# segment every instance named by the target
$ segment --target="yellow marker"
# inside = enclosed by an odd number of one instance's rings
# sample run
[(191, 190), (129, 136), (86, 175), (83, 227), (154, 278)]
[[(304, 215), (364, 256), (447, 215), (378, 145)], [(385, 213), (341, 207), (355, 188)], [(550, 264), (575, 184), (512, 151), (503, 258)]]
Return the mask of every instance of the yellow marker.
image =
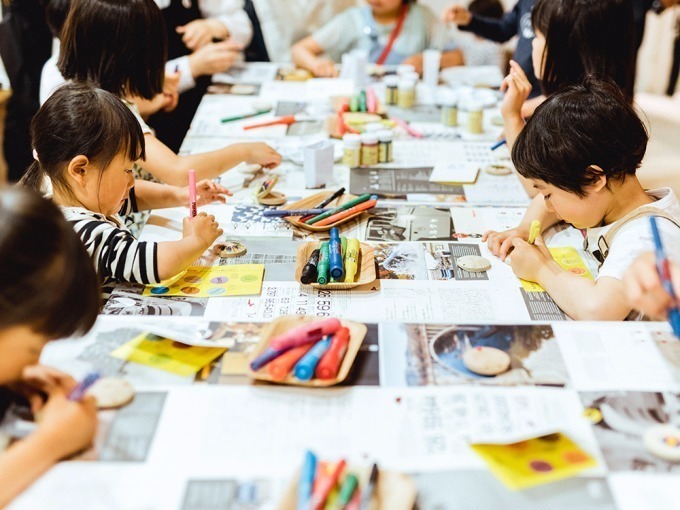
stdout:
[(528, 241), (529, 244), (534, 244), (536, 239), (540, 233), (541, 231), (541, 225), (540, 221), (536, 220), (533, 220), (531, 224), (530, 229)]
[(358, 262), (360, 251), (360, 245), (358, 239), (352, 238), (347, 241), (346, 257), (344, 261), (345, 271), (345, 283), (353, 283), (358, 267)]

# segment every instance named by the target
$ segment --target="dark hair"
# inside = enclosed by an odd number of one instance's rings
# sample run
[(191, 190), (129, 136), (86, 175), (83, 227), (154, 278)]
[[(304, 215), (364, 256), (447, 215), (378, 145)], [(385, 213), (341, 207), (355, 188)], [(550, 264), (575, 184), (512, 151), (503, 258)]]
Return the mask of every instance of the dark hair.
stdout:
[(501, 0), (473, 0), (468, 7), (468, 11), (473, 14), (495, 19), (499, 19), (503, 17), (504, 13), (504, 9), (500, 1)]
[(32, 162), (20, 184), (38, 191), (42, 188), (44, 176), (49, 177), (53, 187), (69, 195), (70, 189), (65, 176), (65, 171), (71, 159), (82, 154), (104, 170), (119, 153), (124, 152), (131, 161), (145, 158), (145, 145), (143, 133), (138, 121), (130, 110), (121, 100), (110, 93), (87, 84), (69, 83), (58, 88), (39, 110), (31, 122), (31, 138), (37, 160)]
[(541, 83), (544, 93), (548, 95), (557, 91), (560, 87), (579, 83), (586, 74), (594, 74), (603, 79), (612, 80), (626, 93), (631, 101), (633, 96), (635, 61), (635, 44), (632, 35), (634, 31), (632, 5), (630, 0), (537, 0), (532, 12), (532, 22), (534, 29), (540, 31), (546, 37)]
[(59, 38), (71, 5), (71, 0), (48, 0), (45, 10), (45, 16), (47, 24), (54, 37)]
[(67, 80), (88, 81), (120, 97), (130, 95), (151, 99), (162, 91), (167, 55), (167, 45), (165, 27), (161, 12), (153, 0), (74, 0), (62, 32), (60, 54), (58, 65), (60, 71)]
[(86, 333), (94, 324), (100, 309), (100, 283), (91, 260), (78, 236), (54, 204), (29, 190), (7, 188), (0, 191), (0, 264), (3, 269), (2, 283), (0, 287), (0, 329), (21, 325), (29, 326), (36, 332), (53, 339)]
[[(621, 179), (628, 175), (634, 175), (644, 156), (648, 139), (647, 130), (628, 99), (616, 85), (587, 76), (582, 84), (566, 87), (548, 98), (535, 112), (519, 135), (512, 149), (512, 159), (519, 173), (526, 178), (543, 181), (558, 188), (581, 196), (585, 196), (585, 188), (603, 174), (610, 180)], [(592, 164), (600, 167), (602, 172), (592, 168)]]

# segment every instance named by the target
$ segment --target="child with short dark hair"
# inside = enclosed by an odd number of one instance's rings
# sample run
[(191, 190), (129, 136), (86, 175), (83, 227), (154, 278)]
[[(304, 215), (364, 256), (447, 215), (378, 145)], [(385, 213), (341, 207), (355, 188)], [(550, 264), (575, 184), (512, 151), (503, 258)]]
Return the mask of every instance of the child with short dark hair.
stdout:
[[(505, 260), (512, 249), (511, 266), (518, 277), (539, 283), (568, 315), (575, 319), (604, 320), (623, 320), (633, 309), (624, 294), (623, 275), (638, 255), (654, 248), (647, 216), (656, 216), (669, 253), (680, 253), (680, 203), (671, 188), (644, 191), (635, 175), (644, 156), (648, 139), (646, 129), (625, 94), (613, 84), (589, 78), (582, 84), (567, 87), (549, 97), (536, 111), (518, 137), (511, 154), (518, 172), (539, 191), (518, 228), (499, 233), (490, 231), (482, 236), (492, 252)], [(584, 231), (585, 247), (602, 263), (595, 282), (565, 271), (554, 260), (540, 237), (533, 246), (527, 243), (529, 228), (533, 220), (540, 220), (543, 232), (562, 220)]]
[(27, 190), (5, 189), (0, 191), (0, 263), (3, 269), (0, 285), (0, 418), (12, 402), (22, 402), (35, 413), (40, 411), (41, 418), (32, 434), (14, 443), (0, 455), (0, 507), (4, 507), (57, 461), (86, 447), (93, 439), (97, 424), (96, 406), (92, 398), (87, 397), (80, 402), (67, 400), (68, 393), (77, 385), (69, 375), (38, 364), (41, 351), (48, 341), (87, 332), (96, 320), (100, 303), (98, 278), (80, 241), (54, 204)]
[[(185, 205), (189, 204), (189, 189), (140, 180), (136, 194), (132, 167), (137, 160), (145, 158), (145, 140), (138, 122), (130, 110), (113, 94), (84, 84), (67, 84), (56, 91), (41, 108), (33, 119), (31, 129), (35, 160), (22, 181), (24, 185), (40, 191), (46, 178), (52, 184), (53, 198), (82, 239), (102, 279), (105, 299), (116, 282), (151, 284), (173, 277), (193, 263), (223, 233), (213, 217), (202, 213), (184, 221), (183, 238), (177, 241), (156, 243), (138, 242), (123, 224), (118, 214), (127, 214), (140, 210)], [(229, 191), (209, 180), (197, 183), (199, 204), (222, 200)]]

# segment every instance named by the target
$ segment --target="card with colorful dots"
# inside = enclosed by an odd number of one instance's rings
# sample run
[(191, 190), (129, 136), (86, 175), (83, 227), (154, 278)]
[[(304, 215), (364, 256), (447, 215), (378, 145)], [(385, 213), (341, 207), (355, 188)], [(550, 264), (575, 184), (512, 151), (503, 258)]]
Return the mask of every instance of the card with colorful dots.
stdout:
[(509, 489), (516, 490), (525, 489), (575, 476), (582, 471), (597, 466), (596, 460), (568, 437), (560, 433), (556, 433), (507, 445), (489, 444), (470, 445), (472, 449), (483, 458), (493, 472)]
[(220, 297), (244, 295), (260, 295), (264, 272), (264, 264), (239, 264), (208, 267), (193, 266), (188, 268), (185, 273), (158, 285), (146, 286), (143, 292), (143, 296), (172, 297)]

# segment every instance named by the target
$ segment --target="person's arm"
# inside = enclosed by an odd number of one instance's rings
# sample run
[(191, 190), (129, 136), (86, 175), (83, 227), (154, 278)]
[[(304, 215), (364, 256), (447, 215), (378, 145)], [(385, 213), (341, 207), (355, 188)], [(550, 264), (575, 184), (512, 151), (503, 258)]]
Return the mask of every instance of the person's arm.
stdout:
[(96, 405), (93, 399), (87, 397), (81, 402), (69, 401), (61, 388), (54, 388), (50, 391), (48, 401), (41, 410), (41, 416), (36, 431), (26, 438), (15, 443), (0, 455), (0, 507), (3, 508), (59, 460), (84, 448), (91, 442), (95, 434), (97, 423)]
[(227, 37), (245, 47), (251, 42), (253, 33), (252, 23), (244, 9), (244, 0), (200, 0), (199, 5), (204, 18), (217, 20), (226, 29)]
[(197, 180), (214, 178), (242, 162), (253, 164), (259, 164), (267, 168), (273, 168), (279, 165), (282, 159), (281, 155), (266, 144), (259, 142), (234, 144), (217, 150), (198, 154), (183, 156), (177, 155), (152, 134), (145, 134), (146, 148), (146, 160), (138, 163), (146, 170), (163, 182), (177, 186), (188, 186), (188, 169), (195, 169)]
[[(189, 191), (188, 186), (182, 187), (158, 183), (142, 180), (137, 180), (135, 184), (135, 195), (137, 210), (148, 210), (182, 206), (187, 206), (189, 203)], [(196, 183), (197, 197), (197, 205), (203, 205), (215, 202), (226, 202), (225, 196), (233, 196), (229, 190), (209, 179), (205, 179)]]
[(542, 94), (533, 98), (532, 98), (525, 101), (521, 108), (521, 116), (525, 119), (527, 119), (533, 115), (537, 107), (541, 104), (547, 99), (545, 95)]
[(177, 71), (179, 74), (179, 81), (177, 87), (178, 94), (181, 94), (195, 87), (195, 81), (190, 63), (189, 56), (186, 55), (167, 62), (165, 68), (166, 76)]
[(551, 227), (560, 222), (560, 220), (554, 212), (549, 211), (545, 204), (543, 196), (539, 194), (534, 197), (527, 210), (520, 224), (515, 228), (501, 232), (497, 232), (489, 230), (483, 234), (481, 241), (488, 243), (488, 247), (491, 252), (502, 260), (505, 261), (513, 247), (513, 240), (516, 238), (527, 240), (529, 235), (531, 223), (537, 219), (541, 224), (541, 232), (544, 232)]
[(440, 64), (441, 69), (460, 65), (464, 65), (464, 58), (462, 53), (460, 49), (451, 50), (442, 52)]
[[(632, 308), (639, 310), (647, 316), (660, 320), (666, 320), (669, 308), (678, 305), (664, 288), (659, 277), (656, 261), (656, 255), (651, 251), (638, 257), (625, 274), (623, 280), (627, 298)], [(673, 286), (677, 293), (680, 289), (680, 271), (675, 263), (671, 262), (670, 266)]]
[(463, 31), (469, 31), (481, 37), (500, 43), (506, 42), (518, 33), (519, 11), (519, 1), (512, 10), (499, 19), (482, 17), (472, 14), (463, 7), (454, 3), (445, 13), (445, 20), (451, 22), (456, 23), (459, 29)]
[(520, 278), (538, 283), (568, 316), (576, 320), (624, 320), (632, 309), (625, 295), (623, 282), (617, 278), (602, 277), (594, 281), (564, 270), (552, 257), (540, 236), (533, 245), (529, 245), (524, 239), (514, 238), (511, 265), (516, 275)]
[(334, 63), (328, 58), (321, 56), (324, 51), (318, 43), (314, 40), (312, 36), (308, 36), (292, 46), (291, 52), (293, 63), (298, 67), (308, 70), (318, 77), (334, 77), (339, 74)]

